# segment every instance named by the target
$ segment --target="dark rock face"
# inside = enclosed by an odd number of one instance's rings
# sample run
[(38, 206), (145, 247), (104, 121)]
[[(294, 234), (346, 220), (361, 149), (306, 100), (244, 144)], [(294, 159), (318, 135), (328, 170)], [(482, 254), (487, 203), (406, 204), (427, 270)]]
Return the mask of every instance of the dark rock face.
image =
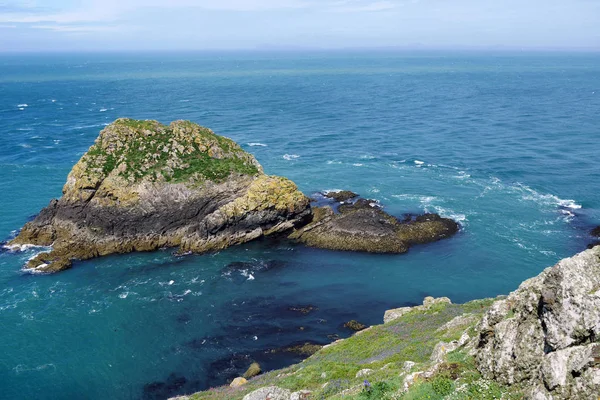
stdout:
[(547, 269), (536, 277), (528, 280), (506, 298), (495, 302), (478, 326), (479, 338), (476, 349), (476, 359), (479, 371), (486, 377), (508, 385), (519, 384), (527, 388), (526, 397), (533, 399), (593, 399), (600, 393), (600, 344), (598, 340), (600, 334), (600, 247), (596, 247), (568, 259), (561, 260), (556, 266)]
[(367, 326), (355, 320), (352, 320), (344, 324), (344, 327), (356, 332), (361, 331), (367, 328)]
[(591, 235), (595, 237), (600, 237), (600, 226), (597, 227), (591, 230)]
[(335, 213), (331, 207), (321, 207), (313, 208), (313, 219), (311, 223), (295, 231), (290, 237), (313, 247), (335, 250), (372, 252), (377, 253), (405, 253), (411, 245), (427, 243), (447, 238), (458, 232), (459, 228), (458, 224), (454, 221), (435, 214), (427, 214), (401, 221), (383, 211), (375, 200), (360, 199), (350, 204), (342, 204), (338, 207), (339, 213)]
[(166, 127), (154, 121), (138, 121), (121, 119), (106, 127), (90, 149), (73, 168), (63, 189), (63, 198), (52, 201), (35, 219), (24, 226), (20, 233), (9, 245), (33, 244), (53, 247), (52, 252), (42, 254), (28, 263), (27, 267), (43, 272), (56, 272), (70, 267), (73, 259), (83, 260), (108, 254), (155, 250), (164, 247), (179, 247), (181, 252), (207, 252), (246, 242), (262, 236), (286, 231), (305, 221), (310, 215), (309, 201), (292, 182), (284, 178), (264, 175), (258, 162), (235, 143), (193, 123), (179, 120)]

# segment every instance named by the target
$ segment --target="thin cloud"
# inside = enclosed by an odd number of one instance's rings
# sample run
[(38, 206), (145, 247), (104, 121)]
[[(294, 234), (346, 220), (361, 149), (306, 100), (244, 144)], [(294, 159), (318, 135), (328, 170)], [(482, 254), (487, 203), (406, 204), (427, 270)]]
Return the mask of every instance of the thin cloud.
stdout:
[(379, 12), (392, 10), (398, 8), (401, 4), (401, 2), (383, 1), (340, 1), (333, 4), (327, 10), (333, 12), (351, 13), (366, 12)]

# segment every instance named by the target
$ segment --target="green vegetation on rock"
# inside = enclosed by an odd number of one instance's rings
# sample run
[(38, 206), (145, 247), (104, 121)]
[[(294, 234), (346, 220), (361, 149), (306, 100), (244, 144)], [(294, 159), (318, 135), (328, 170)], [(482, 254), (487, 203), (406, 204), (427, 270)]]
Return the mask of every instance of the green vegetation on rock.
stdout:
[(232, 173), (247, 175), (258, 175), (259, 168), (253, 157), (240, 148), (235, 142), (230, 139), (217, 135), (209, 129), (188, 121), (176, 121), (167, 126), (163, 125), (156, 121), (142, 121), (130, 119), (119, 119), (107, 127), (82, 159), (92, 171), (107, 176), (116, 170), (116, 174), (131, 183), (142, 180), (191, 183), (206, 181), (221, 182)]

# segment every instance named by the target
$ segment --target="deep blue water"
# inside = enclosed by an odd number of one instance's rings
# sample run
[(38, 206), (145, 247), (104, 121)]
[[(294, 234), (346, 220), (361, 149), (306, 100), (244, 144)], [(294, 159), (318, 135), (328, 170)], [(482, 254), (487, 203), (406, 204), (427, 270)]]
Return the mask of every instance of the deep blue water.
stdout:
[[(600, 54), (353, 53), (230, 54), (0, 55), (0, 240), (7, 239), (60, 192), (68, 172), (105, 125), (118, 117), (147, 118), (167, 123), (176, 119), (190, 119), (233, 139), (255, 154), (268, 173), (288, 176), (308, 194), (327, 189), (349, 189), (382, 202), (392, 214), (431, 211), (460, 220), (463, 230), (451, 240), (413, 248), (405, 255), (389, 256), (341, 253), (310, 249), (283, 241), (258, 241), (215, 254), (174, 258), (170, 251), (109, 257), (76, 264), (73, 269), (56, 275), (29, 275), (20, 269), (36, 249), (24, 253), (2, 252), (0, 260), (0, 397), (50, 399), (125, 399), (160, 398), (221, 384), (257, 359), (268, 369), (295, 361), (289, 354), (265, 355), (264, 350), (300, 341), (329, 342), (334, 335), (350, 335), (340, 325), (353, 318), (369, 324), (380, 323), (385, 309), (420, 302), (425, 295), (448, 296), (456, 302), (507, 293), (551, 264), (584, 248), (591, 240), (587, 231), (600, 221)], [(315, 305), (319, 310), (305, 316), (287, 310), (294, 305)], [(246, 272), (227, 268), (231, 262), (251, 262)]]

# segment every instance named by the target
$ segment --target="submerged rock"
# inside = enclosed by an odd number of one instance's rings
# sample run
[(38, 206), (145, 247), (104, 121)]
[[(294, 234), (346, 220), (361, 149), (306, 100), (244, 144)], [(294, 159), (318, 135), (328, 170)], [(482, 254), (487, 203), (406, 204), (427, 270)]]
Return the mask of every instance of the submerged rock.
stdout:
[(312, 355), (324, 347), (322, 345), (311, 342), (301, 342), (299, 343), (291, 344), (291, 345), (280, 348), (270, 350), (269, 353), (294, 353), (304, 357), (308, 357)]
[(361, 331), (367, 328), (367, 326), (355, 320), (352, 320), (344, 324), (344, 327), (356, 332)]
[(591, 230), (591, 235), (596, 237), (600, 237), (600, 226), (597, 227)]
[(436, 214), (425, 214), (414, 219), (410, 218), (401, 221), (383, 211), (376, 200), (359, 199), (352, 203), (346, 203), (339, 205), (337, 214), (330, 206), (313, 207), (313, 218), (311, 223), (294, 231), (289, 237), (313, 247), (335, 250), (350, 251), (359, 251), (377, 253), (405, 253), (411, 245), (431, 242), (447, 238), (458, 232), (460, 226), (451, 219), (443, 218)]
[(296, 312), (301, 314), (306, 315), (314, 311), (318, 310), (318, 307), (311, 305), (299, 305), (297, 306), (290, 306), (286, 309), (289, 311)]
[(556, 266), (547, 269), (537, 276), (522, 283), (520, 287), (506, 298), (495, 302), (486, 314), (477, 329), (479, 335), (476, 353), (477, 367), (485, 377), (507, 385), (518, 384), (528, 388), (527, 398), (544, 399), (587, 399), (596, 398), (600, 392), (600, 303), (600, 246), (561, 261)]
[(29, 262), (27, 267), (43, 272), (56, 272), (70, 267), (73, 259), (82, 260), (113, 253), (155, 250), (164, 247), (180, 247), (181, 252), (202, 252), (218, 250), (263, 236), (288, 230), (301, 223), (310, 213), (309, 199), (299, 191), (294, 183), (285, 178), (265, 175), (256, 159), (231, 140), (217, 135), (208, 129), (187, 121), (176, 121), (167, 126), (154, 121), (118, 119), (102, 131), (96, 141), (73, 168), (69, 174), (60, 200), (54, 200), (32, 221), (26, 224), (10, 245), (30, 244), (54, 247), (50, 253), (43, 253)]

